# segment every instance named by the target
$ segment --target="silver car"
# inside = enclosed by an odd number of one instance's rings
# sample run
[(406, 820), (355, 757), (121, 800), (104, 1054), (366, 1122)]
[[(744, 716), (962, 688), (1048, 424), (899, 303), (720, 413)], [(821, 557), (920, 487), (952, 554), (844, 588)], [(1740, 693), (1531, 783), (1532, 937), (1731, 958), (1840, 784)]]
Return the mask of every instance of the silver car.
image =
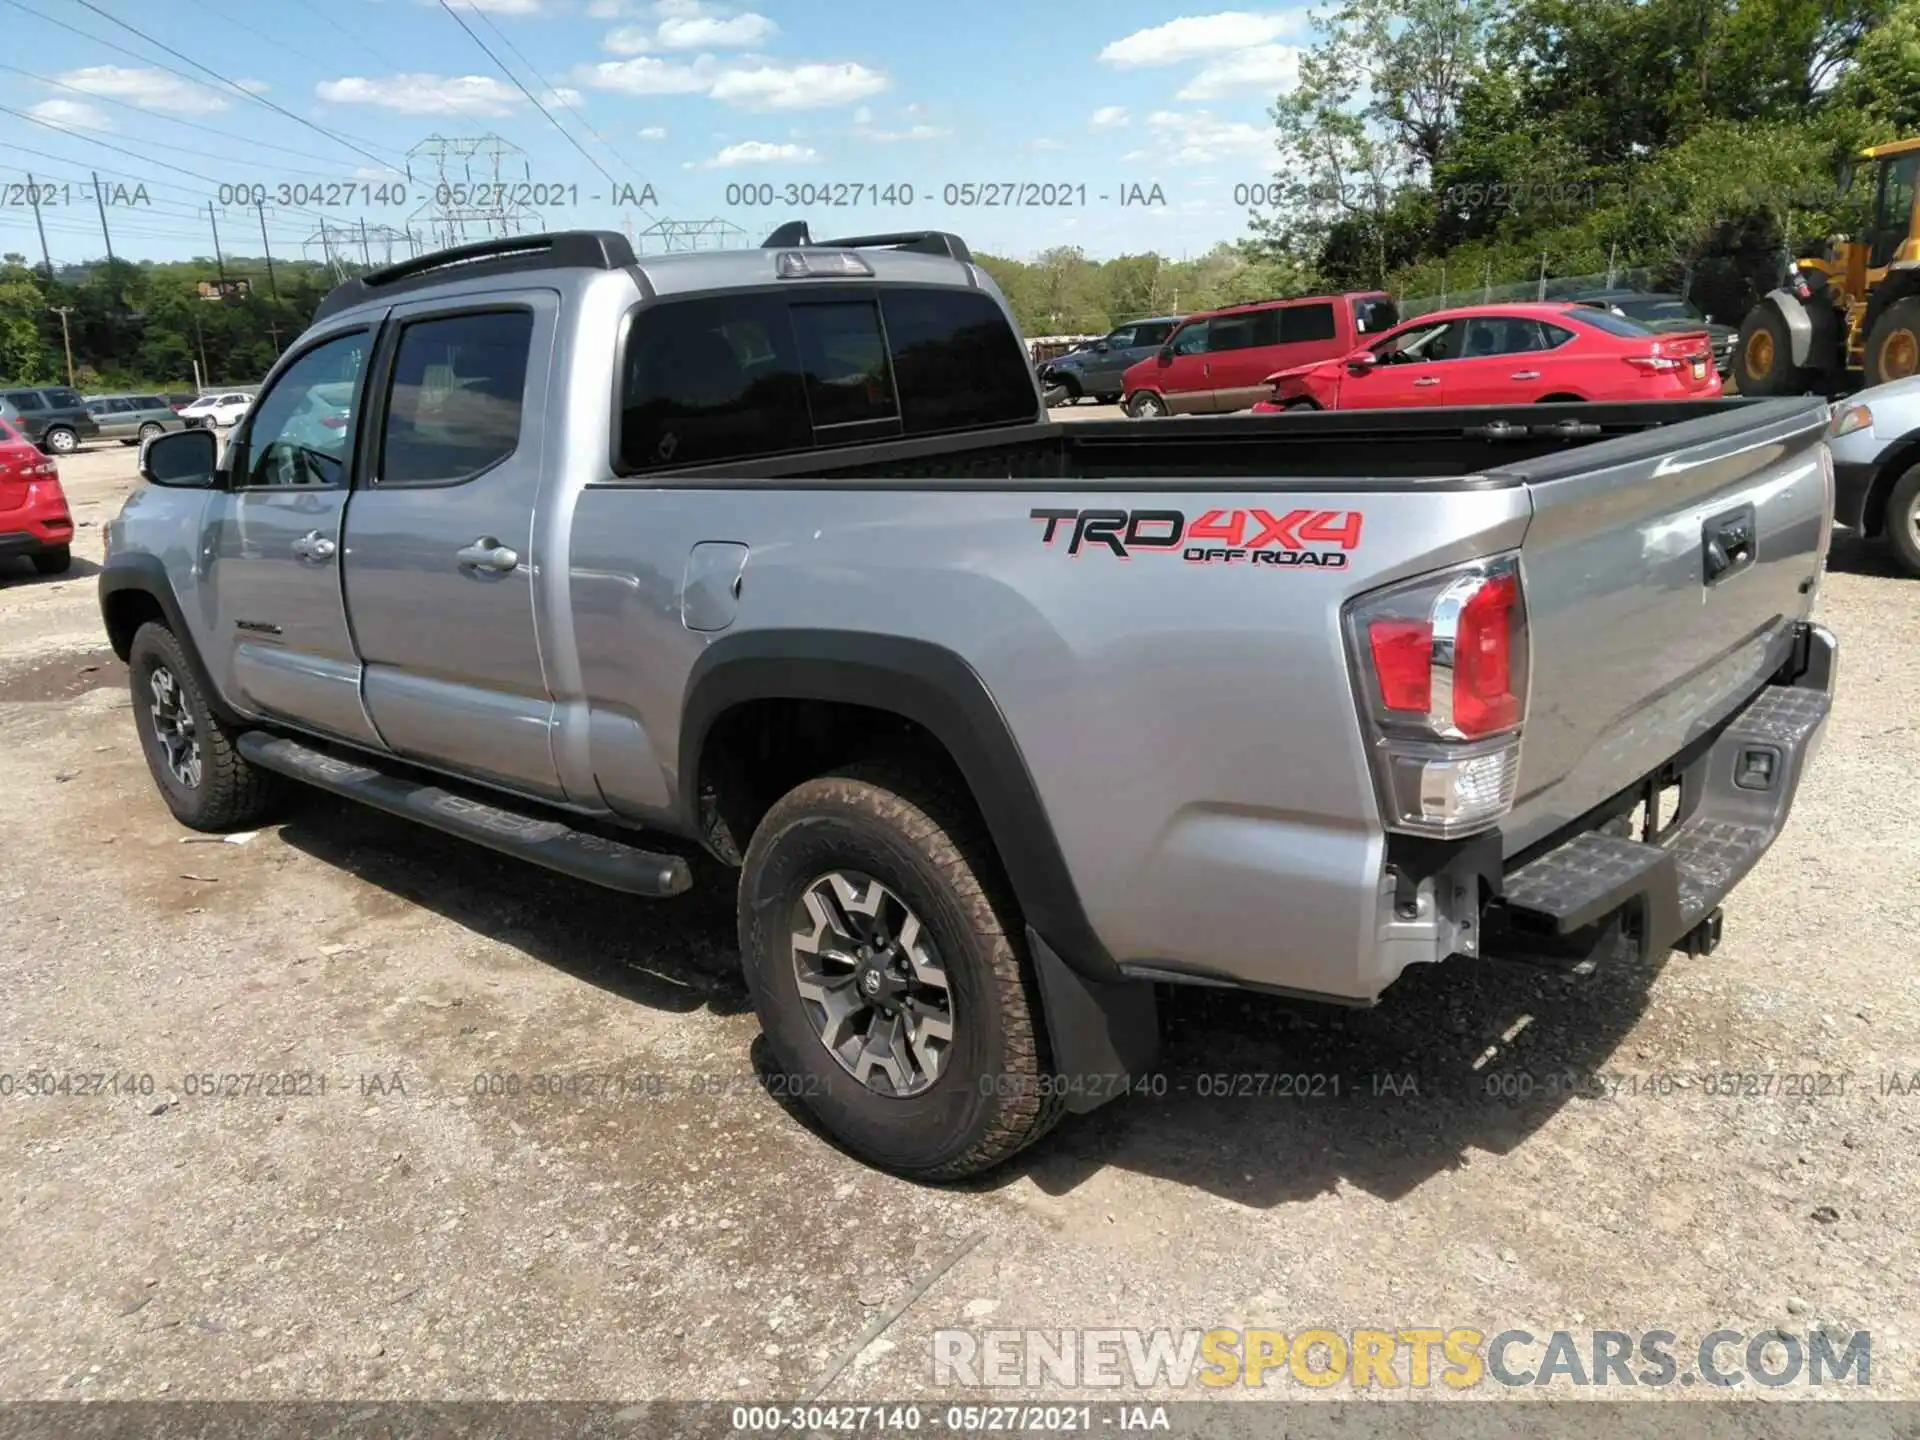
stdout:
[(99, 425), (100, 439), (118, 439), (124, 445), (132, 445), (162, 433), (187, 428), (186, 423), (160, 393), (143, 393), (86, 397), (86, 408)]
[(1836, 522), (1885, 544), (1905, 573), (1920, 578), (1920, 377), (1911, 377), (1864, 390), (1833, 407), (1830, 444), (1836, 471)]

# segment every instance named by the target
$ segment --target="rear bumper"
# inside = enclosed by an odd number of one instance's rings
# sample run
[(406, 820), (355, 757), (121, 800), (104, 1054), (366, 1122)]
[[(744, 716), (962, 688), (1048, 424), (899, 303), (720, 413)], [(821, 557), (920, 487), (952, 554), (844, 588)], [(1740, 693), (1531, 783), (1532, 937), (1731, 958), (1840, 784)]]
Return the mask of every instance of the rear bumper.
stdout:
[(41, 481), (30, 486), (28, 503), (18, 508), (0, 512), (0, 556), (26, 555), (70, 545), (75, 528), (63, 494), (54, 482)]
[(1498, 898), (1485, 916), (1482, 954), (1581, 970), (1622, 949), (1649, 958), (1675, 948), (1704, 951), (1718, 941), (1718, 905), (1778, 838), (1825, 727), (1837, 665), (1837, 642), (1822, 626), (1806, 626), (1790, 676), (1765, 687), (1722, 728), (1705, 750), (1658, 779), (1678, 783), (1680, 802), (1673, 820), (1653, 837), (1635, 841), (1604, 821), (1505, 873)]

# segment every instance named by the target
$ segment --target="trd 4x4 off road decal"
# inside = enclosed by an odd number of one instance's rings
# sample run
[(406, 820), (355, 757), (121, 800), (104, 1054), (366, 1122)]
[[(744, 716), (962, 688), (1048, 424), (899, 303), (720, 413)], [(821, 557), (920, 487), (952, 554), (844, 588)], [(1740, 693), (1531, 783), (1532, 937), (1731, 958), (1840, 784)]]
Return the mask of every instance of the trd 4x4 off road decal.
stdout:
[(1213, 509), (1190, 521), (1183, 512), (1172, 510), (1116, 510), (1032, 509), (1029, 517), (1043, 523), (1042, 542), (1052, 547), (1070, 524), (1067, 554), (1077, 556), (1084, 547), (1104, 547), (1120, 558), (1129, 560), (1136, 551), (1177, 552), (1190, 564), (1241, 563), (1275, 566), (1341, 569), (1348, 565), (1348, 554), (1359, 545), (1363, 520), (1362, 512), (1298, 509), (1276, 515), (1260, 507), (1228, 510)]

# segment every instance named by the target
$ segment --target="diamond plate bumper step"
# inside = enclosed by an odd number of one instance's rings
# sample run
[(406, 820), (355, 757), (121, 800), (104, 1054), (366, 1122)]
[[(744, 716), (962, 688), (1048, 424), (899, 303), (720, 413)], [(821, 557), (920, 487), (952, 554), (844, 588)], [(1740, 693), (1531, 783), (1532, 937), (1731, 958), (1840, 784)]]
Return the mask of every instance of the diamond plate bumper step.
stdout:
[[(1704, 954), (1719, 941), (1719, 904), (1770, 847), (1785, 821), (1802, 775), (1816, 750), (1832, 698), (1825, 688), (1771, 685), (1760, 691), (1681, 777), (1680, 813), (1668, 831), (1649, 843), (1597, 831), (1579, 834), (1507, 874), (1488, 922), (1484, 954), (1582, 971), (1627, 935), (1649, 956), (1677, 947)], [(1831, 654), (1818, 677), (1831, 684)]]

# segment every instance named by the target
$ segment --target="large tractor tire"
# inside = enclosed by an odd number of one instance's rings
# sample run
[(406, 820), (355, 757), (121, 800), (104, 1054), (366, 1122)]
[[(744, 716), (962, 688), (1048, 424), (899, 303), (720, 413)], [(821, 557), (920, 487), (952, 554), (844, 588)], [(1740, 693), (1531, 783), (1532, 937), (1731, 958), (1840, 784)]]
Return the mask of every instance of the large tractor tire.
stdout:
[(1870, 386), (1910, 377), (1920, 372), (1920, 296), (1909, 296), (1893, 303), (1876, 319), (1869, 332), (1865, 347), (1865, 382)]
[(1764, 300), (1751, 310), (1741, 326), (1733, 353), (1733, 370), (1738, 393), (1743, 396), (1783, 396), (1806, 392), (1813, 378), (1812, 372), (1793, 365), (1790, 333), (1786, 320), (1774, 303)]

